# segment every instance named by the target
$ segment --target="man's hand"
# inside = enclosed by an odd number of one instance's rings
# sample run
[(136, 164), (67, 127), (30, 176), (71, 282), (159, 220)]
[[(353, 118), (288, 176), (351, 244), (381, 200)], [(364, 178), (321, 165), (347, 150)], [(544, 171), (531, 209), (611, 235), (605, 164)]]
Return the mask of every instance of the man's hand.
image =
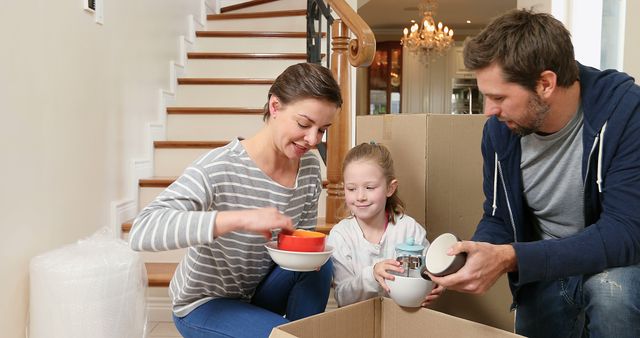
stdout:
[(431, 279), (436, 283), (450, 289), (462, 292), (477, 294), (481, 294), (489, 290), (500, 276), (504, 273), (517, 270), (517, 262), (514, 248), (510, 245), (494, 245), (481, 242), (463, 241), (455, 244), (448, 252), (449, 255), (455, 255), (462, 252), (467, 252), (467, 257), (465, 265), (456, 273), (442, 277), (437, 277), (430, 275)]

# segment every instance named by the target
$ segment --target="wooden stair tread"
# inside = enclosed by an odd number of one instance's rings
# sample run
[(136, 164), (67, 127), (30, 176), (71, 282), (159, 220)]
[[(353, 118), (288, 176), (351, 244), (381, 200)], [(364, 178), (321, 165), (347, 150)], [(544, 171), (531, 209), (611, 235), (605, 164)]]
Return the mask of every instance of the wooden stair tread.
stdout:
[(220, 147), (225, 145), (229, 143), (229, 141), (154, 141), (154, 148), (159, 149), (179, 149), (184, 148), (211, 149)]
[(132, 225), (134, 220), (132, 219), (126, 221), (121, 224), (121, 231), (124, 233), (128, 233), (131, 231)]
[(159, 177), (153, 177), (142, 179), (140, 179), (138, 183), (139, 187), (158, 187), (165, 188), (167, 187), (177, 179), (177, 176), (167, 177), (163, 177), (157, 176)]
[(178, 84), (183, 85), (264, 85), (262, 84), (270, 85), (274, 83), (275, 79), (266, 79), (244, 78), (178, 78)]
[[(269, 31), (196, 31), (196, 37), (210, 37), (237, 38), (248, 37), (281, 38), (306, 38), (307, 34), (306, 32), (291, 32)], [(327, 35), (324, 32), (323, 35)]]
[(264, 111), (263, 108), (248, 108), (226, 107), (167, 107), (167, 114), (191, 114), (195, 115), (202, 114), (209, 114), (213, 115), (222, 114), (253, 115), (262, 115)]
[(171, 280), (176, 270), (178, 263), (154, 263), (146, 262), (145, 267), (147, 272), (148, 284), (149, 287), (168, 287)]
[(295, 16), (306, 16), (306, 9), (297, 9), (295, 10), (289, 10), (267, 11), (247, 13), (234, 13), (212, 14), (207, 14), (207, 20), (218, 20), (241, 19), (268, 18), (282, 17)]
[[(307, 53), (227, 53), (205, 52), (189, 52), (186, 56), (190, 59), (296, 59), (307, 60)], [(324, 57), (324, 54), (321, 55)]]
[(253, 1), (249, 1), (232, 5), (226, 6), (221, 8), (221, 13), (223, 13), (235, 10), (242, 9), (254, 6), (268, 3), (273, 2), (279, 0), (251, 0)]

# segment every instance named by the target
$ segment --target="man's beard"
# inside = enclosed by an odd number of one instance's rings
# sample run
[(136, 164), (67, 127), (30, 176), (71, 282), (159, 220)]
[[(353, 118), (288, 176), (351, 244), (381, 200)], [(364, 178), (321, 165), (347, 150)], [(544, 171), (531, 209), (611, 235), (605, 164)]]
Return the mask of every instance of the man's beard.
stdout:
[(512, 132), (522, 137), (539, 131), (542, 124), (550, 109), (550, 106), (543, 101), (536, 93), (531, 93), (528, 101), (525, 119), (527, 120), (522, 124), (516, 124), (516, 127), (512, 129)]

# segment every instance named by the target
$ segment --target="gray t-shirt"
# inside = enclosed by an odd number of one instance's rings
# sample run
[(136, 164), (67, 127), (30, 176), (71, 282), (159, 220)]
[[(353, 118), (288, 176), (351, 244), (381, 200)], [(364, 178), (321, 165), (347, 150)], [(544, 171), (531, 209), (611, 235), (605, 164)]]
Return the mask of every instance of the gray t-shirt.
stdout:
[(583, 195), (584, 187), (581, 175), (581, 159), (583, 152), (582, 138), (583, 122), (583, 113), (580, 107), (573, 118), (562, 130), (550, 135), (539, 135), (534, 133), (521, 138), (522, 157), (521, 162), (525, 198), (530, 209), (535, 217), (534, 223), (541, 239), (561, 238), (573, 235), (584, 228), (584, 206)]

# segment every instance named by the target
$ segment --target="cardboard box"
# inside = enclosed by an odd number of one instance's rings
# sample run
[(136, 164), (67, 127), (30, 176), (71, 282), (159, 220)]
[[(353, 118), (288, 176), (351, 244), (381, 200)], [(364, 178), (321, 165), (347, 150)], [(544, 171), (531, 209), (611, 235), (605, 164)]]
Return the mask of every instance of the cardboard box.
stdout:
[(424, 308), (412, 309), (403, 308), (397, 305), (389, 298), (374, 298), (369, 300), (350, 305), (342, 308), (289, 323), (274, 328), (270, 336), (272, 338), (334, 338), (338, 337), (361, 338), (402, 338), (435, 337), (441, 338), (452, 337), (473, 337), (482, 338), (521, 337), (519, 335)]
[[(484, 197), (482, 191), (482, 160), (480, 145), (483, 127), (486, 117), (478, 115), (419, 114), (401, 114), (397, 115), (377, 115), (357, 116), (356, 125), (356, 143), (375, 141), (384, 144), (392, 153), (399, 182), (399, 193), (407, 207), (407, 213), (420, 223), (428, 226), (428, 230), (433, 234), (449, 231), (452, 223), (456, 225), (464, 232), (456, 234), (461, 237), (467, 237), (471, 235), (482, 213), (482, 204)], [(467, 225), (474, 222), (472, 228)]]
[[(427, 229), (427, 236), (430, 241), (444, 232), (452, 232), (462, 239), (470, 239), (482, 215), (482, 204), (484, 200), (482, 189), (482, 157), (480, 147), (482, 132), (486, 117), (479, 115), (420, 114), (400, 114), (398, 115), (379, 115), (357, 116), (356, 127), (356, 137), (357, 143), (376, 141), (388, 147), (393, 157), (399, 185), (399, 196), (405, 202), (407, 214), (414, 218)], [(432, 308), (452, 315), (506, 330), (513, 330), (514, 317), (510, 311), (511, 297), (506, 277), (501, 277), (491, 290), (480, 296), (447, 291), (435, 304)]]

